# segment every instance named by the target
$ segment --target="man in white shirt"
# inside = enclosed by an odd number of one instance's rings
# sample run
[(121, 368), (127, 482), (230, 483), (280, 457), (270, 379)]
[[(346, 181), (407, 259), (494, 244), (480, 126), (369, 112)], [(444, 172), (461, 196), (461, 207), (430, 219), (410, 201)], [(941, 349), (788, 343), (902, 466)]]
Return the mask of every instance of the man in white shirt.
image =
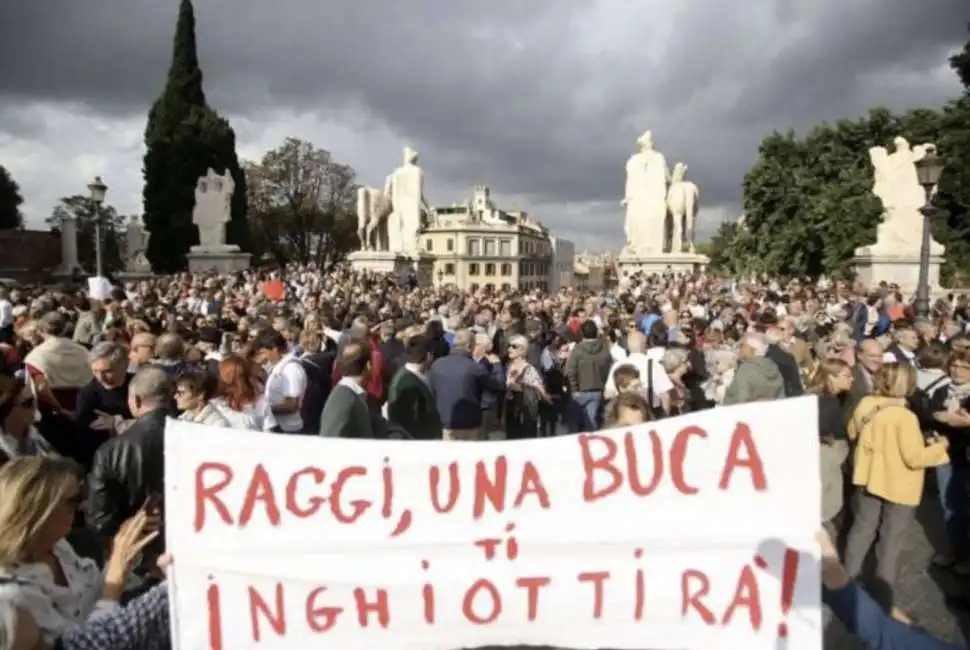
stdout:
[(264, 366), (268, 373), (265, 386), (265, 398), (282, 433), (317, 433), (304, 431), (301, 409), (307, 386), (307, 375), (302, 365), (296, 357), (287, 353), (288, 346), (281, 333), (271, 329), (264, 329), (258, 333), (252, 343), (256, 361)]
[(648, 397), (654, 409), (661, 408), (665, 413), (669, 413), (671, 403), (670, 392), (673, 388), (673, 384), (661, 363), (664, 352), (663, 348), (655, 348), (646, 352), (646, 336), (640, 332), (633, 331), (629, 334), (627, 343), (630, 353), (626, 358), (614, 363), (610, 370), (604, 391), (605, 400), (611, 399), (617, 395), (617, 391), (614, 380), (615, 369), (621, 365), (632, 365), (637, 369), (645, 392), (652, 386), (652, 392)]

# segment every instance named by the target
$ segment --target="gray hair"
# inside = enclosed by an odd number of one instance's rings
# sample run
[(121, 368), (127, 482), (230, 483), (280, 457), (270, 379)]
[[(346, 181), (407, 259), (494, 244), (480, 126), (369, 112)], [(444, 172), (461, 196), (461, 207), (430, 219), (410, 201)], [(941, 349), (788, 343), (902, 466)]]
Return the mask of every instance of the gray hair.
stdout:
[(157, 367), (149, 366), (139, 370), (132, 379), (129, 386), (129, 395), (136, 396), (146, 403), (152, 405), (163, 405), (168, 403), (172, 396), (172, 387), (168, 374), (163, 370)]
[(37, 331), (44, 335), (57, 337), (63, 336), (67, 325), (66, 320), (62, 315), (57, 312), (49, 312), (42, 316), (37, 322)]
[(753, 352), (755, 356), (761, 357), (765, 356), (769, 344), (765, 336), (762, 334), (755, 332), (747, 332), (741, 340), (741, 345), (747, 345)]
[(522, 335), (515, 335), (510, 337), (508, 341), (509, 346), (521, 347), (524, 349), (528, 349), (529, 344), (529, 340), (526, 336)]
[(737, 352), (733, 349), (727, 347), (723, 347), (712, 350), (710, 354), (710, 361), (711, 365), (715, 365), (718, 363), (723, 363), (728, 366), (733, 367), (737, 365)]
[(661, 364), (666, 371), (671, 371), (688, 362), (688, 354), (687, 350), (680, 348), (668, 348), (664, 353)]
[(479, 332), (475, 333), (474, 340), (474, 345), (479, 346), (483, 346), (485, 349), (490, 350), (492, 346), (492, 340), (487, 333)]
[(89, 361), (93, 363), (98, 360), (105, 359), (113, 366), (127, 364), (128, 353), (124, 346), (114, 342), (106, 341), (97, 344), (89, 353)]

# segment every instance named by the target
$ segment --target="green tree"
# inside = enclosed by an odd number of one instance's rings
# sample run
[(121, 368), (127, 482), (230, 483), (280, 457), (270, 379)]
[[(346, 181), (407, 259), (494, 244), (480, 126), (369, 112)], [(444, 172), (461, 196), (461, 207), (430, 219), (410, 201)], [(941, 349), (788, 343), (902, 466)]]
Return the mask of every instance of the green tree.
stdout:
[(100, 216), (102, 251), (102, 264), (105, 272), (114, 272), (124, 267), (121, 257), (122, 243), (125, 231), (126, 217), (118, 214), (114, 207), (104, 204), (96, 212), (90, 199), (80, 194), (61, 198), (46, 223), (52, 228), (63, 232), (63, 225), (66, 220), (73, 219), (76, 225), (77, 235), (78, 260), (81, 267), (92, 274), (96, 272), (96, 216)]
[(250, 230), (253, 234), (254, 247), (262, 253), (272, 255), (281, 264), (290, 260), (302, 263), (315, 263), (325, 270), (342, 260), (357, 246), (355, 202), (357, 187), (355, 171), (349, 166), (334, 161), (328, 151), (315, 147), (312, 143), (288, 137), (281, 146), (267, 152), (259, 162), (249, 162), (244, 165), (247, 181)]
[(14, 229), (23, 227), (23, 218), (20, 208), (23, 202), (19, 186), (5, 167), (0, 166), (0, 229)]
[(181, 0), (171, 63), (165, 88), (150, 110), (145, 134), (146, 152), (144, 160), (144, 223), (149, 235), (147, 256), (156, 272), (173, 272), (185, 269), (188, 249), (199, 242), (198, 231), (192, 222), (195, 188), (198, 180), (210, 167), (220, 174), (229, 171), (235, 181), (235, 190), (231, 200), (231, 218), (226, 227), (226, 241), (248, 251), (250, 247), (246, 218), (246, 193), (245, 176), (240, 167), (235, 148), (235, 134), (229, 123), (206, 104), (196, 47), (194, 10), (190, 0)]

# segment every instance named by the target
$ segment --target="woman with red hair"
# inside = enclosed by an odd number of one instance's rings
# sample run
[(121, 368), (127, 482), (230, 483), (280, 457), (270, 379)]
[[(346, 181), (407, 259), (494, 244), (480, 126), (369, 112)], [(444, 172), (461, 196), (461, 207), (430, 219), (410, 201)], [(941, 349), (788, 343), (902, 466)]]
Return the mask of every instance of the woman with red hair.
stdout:
[(216, 395), (212, 402), (229, 422), (232, 428), (259, 431), (274, 431), (277, 425), (269, 406), (264, 398), (251, 362), (239, 355), (231, 355), (219, 362), (219, 384)]

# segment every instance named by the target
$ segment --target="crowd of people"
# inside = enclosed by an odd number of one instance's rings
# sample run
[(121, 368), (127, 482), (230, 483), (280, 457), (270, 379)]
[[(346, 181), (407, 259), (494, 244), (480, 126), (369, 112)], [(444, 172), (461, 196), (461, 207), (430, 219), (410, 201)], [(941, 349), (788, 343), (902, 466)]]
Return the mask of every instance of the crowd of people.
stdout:
[[(924, 494), (924, 478), (932, 472), (950, 543), (934, 559), (935, 565), (970, 579), (967, 437), (970, 421), (970, 304), (963, 296), (937, 300), (930, 315), (919, 317), (896, 286), (868, 288), (841, 282), (734, 280), (702, 275), (635, 276), (611, 291), (542, 293), (424, 286), (343, 268), (325, 274), (293, 266), (274, 277), (257, 270), (225, 276), (180, 275), (131, 283), (95, 300), (81, 289), (30, 287), (0, 289), (0, 648), (170, 648), (164, 545), (158, 531), (164, 516), (163, 432), (168, 417), (208, 425), (289, 435), (410, 440), (515, 440), (627, 426), (722, 406), (814, 394), (818, 396), (824, 538), (836, 540), (843, 553), (824, 555), (835, 569), (822, 575), (833, 611), (874, 648), (897, 638), (908, 647), (946, 647), (913, 629), (893, 598), (903, 537)], [(855, 584), (874, 546), (876, 574), (867, 584), (876, 607)]]

